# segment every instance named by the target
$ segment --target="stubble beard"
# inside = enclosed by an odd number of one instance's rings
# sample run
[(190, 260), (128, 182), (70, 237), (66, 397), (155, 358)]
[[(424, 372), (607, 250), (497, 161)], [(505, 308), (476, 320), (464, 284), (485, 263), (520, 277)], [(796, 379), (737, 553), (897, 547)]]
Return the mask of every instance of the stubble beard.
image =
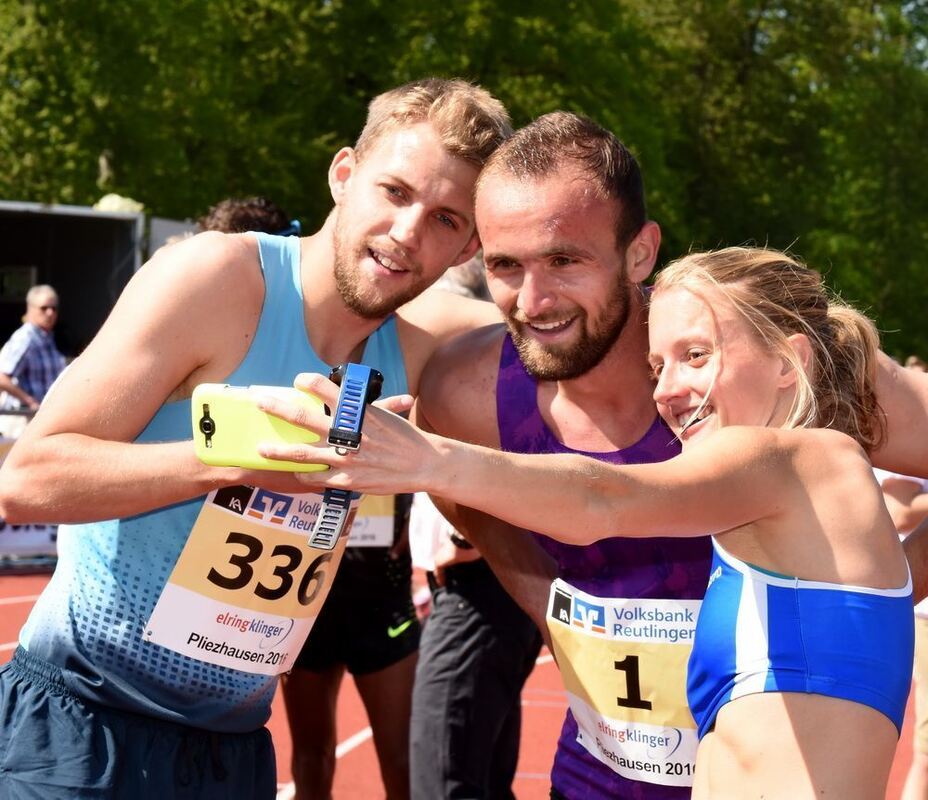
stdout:
[(337, 290), (344, 304), (354, 313), (363, 319), (374, 320), (387, 317), (403, 305), (418, 296), (428, 286), (415, 283), (398, 293), (387, 297), (378, 296), (372, 291), (363, 291), (372, 287), (364, 286), (364, 277), (359, 267), (360, 260), (367, 255), (367, 247), (355, 253), (347, 253), (343, 243), (347, 237), (343, 235), (340, 213), (335, 228), (333, 248), (334, 254), (334, 274)]
[(509, 316), (507, 326), (519, 356), (527, 372), (537, 380), (555, 381), (575, 379), (595, 368), (609, 352), (621, 334), (629, 319), (630, 289), (623, 270), (604, 307), (604, 317), (590, 331), (587, 314), (583, 311), (577, 321), (581, 331), (579, 339), (571, 344), (547, 348), (525, 332), (526, 325)]

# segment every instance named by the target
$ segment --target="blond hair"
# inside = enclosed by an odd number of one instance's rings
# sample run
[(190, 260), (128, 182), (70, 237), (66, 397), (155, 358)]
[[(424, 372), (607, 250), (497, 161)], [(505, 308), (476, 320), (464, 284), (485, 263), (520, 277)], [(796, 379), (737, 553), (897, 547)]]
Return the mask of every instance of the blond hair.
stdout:
[[(878, 447), (884, 432), (884, 421), (875, 394), (876, 359), (880, 338), (871, 320), (827, 290), (819, 273), (782, 252), (763, 248), (731, 247), (716, 251), (690, 254), (670, 264), (657, 276), (654, 292), (677, 286), (699, 293), (700, 288), (710, 287), (720, 291), (753, 328), (761, 342), (786, 360), (797, 373), (797, 390), (785, 427), (829, 427), (853, 436), (868, 452)], [(806, 370), (787, 338), (793, 334), (805, 334), (812, 348), (812, 362)]]
[(382, 136), (404, 126), (427, 121), (433, 126), (446, 150), (451, 154), (481, 167), (493, 152), (512, 132), (509, 116), (503, 104), (484, 89), (460, 79), (427, 78), (409, 83), (378, 95), (369, 105), (366, 123), (355, 145), (358, 159)]

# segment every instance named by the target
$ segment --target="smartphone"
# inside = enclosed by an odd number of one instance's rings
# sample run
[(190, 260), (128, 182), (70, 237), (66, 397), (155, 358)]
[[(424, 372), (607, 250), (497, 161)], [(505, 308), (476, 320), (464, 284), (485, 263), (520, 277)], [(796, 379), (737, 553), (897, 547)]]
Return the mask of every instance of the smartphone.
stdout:
[(255, 469), (297, 472), (313, 472), (328, 469), (323, 465), (266, 459), (258, 454), (258, 444), (264, 442), (313, 443), (321, 438), (316, 434), (266, 413), (257, 406), (258, 396), (273, 395), (313, 411), (323, 411), (323, 404), (318, 398), (294, 388), (267, 386), (234, 386), (223, 384), (199, 384), (193, 391), (191, 407), (193, 435), (196, 455), (204, 463), (217, 466), (232, 466)]

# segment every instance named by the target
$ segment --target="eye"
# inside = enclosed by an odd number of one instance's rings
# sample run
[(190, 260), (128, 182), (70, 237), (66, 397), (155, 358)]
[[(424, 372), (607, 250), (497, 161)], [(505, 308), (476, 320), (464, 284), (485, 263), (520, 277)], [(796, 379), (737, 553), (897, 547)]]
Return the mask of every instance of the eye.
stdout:
[(651, 363), (650, 372), (651, 377), (654, 381), (658, 380), (663, 370), (663, 363), (657, 362)]
[(392, 198), (398, 200), (404, 199), (405, 195), (404, 191), (400, 187), (390, 184), (384, 184), (383, 187), (386, 194)]
[(444, 226), (452, 230), (456, 230), (458, 226), (456, 222), (452, 217), (448, 215), (443, 213), (436, 214), (436, 219)]
[(552, 266), (559, 267), (565, 267), (573, 264), (575, 260), (571, 257), (566, 255), (557, 255), (552, 257), (550, 262)]
[(687, 351), (686, 361), (690, 366), (697, 367), (704, 365), (708, 360), (711, 354), (706, 348), (693, 348)]
[(517, 266), (517, 262), (512, 259), (500, 258), (485, 262), (486, 271), (495, 272), (513, 269)]

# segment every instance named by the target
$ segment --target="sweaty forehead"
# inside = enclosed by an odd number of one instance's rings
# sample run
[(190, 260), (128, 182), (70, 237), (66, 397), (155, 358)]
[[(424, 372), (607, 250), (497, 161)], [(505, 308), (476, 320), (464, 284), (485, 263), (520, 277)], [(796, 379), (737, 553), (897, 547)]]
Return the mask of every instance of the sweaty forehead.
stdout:
[[(544, 178), (523, 178), (504, 173), (498, 173), (480, 180), (475, 201), (475, 208), (478, 226), (486, 229), (511, 225), (549, 232), (553, 235), (582, 219), (600, 218), (606, 205), (589, 182), (558, 174)], [(609, 213), (610, 226), (612, 217)]]

